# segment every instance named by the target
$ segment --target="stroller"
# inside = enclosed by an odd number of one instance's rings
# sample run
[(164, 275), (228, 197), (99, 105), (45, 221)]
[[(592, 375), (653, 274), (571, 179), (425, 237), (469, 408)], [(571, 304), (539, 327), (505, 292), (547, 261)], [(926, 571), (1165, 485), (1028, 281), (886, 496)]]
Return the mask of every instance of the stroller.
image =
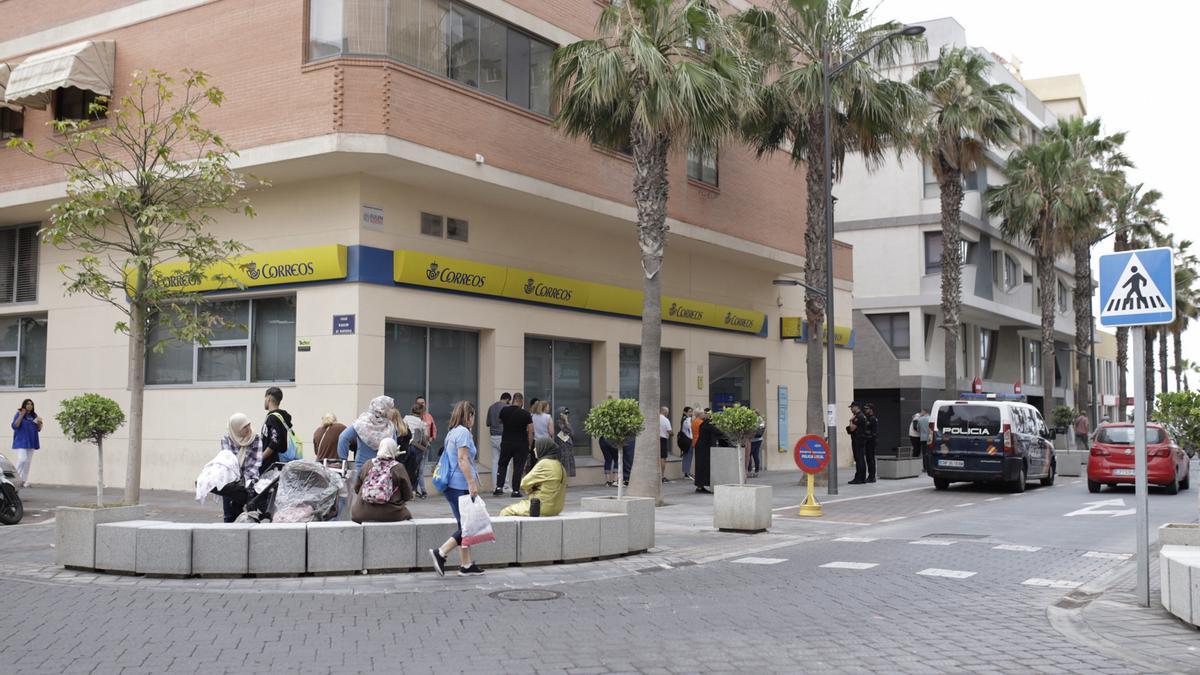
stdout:
[(253, 486), (254, 496), (248, 500), (243, 514), (238, 517), (238, 522), (267, 522), (296, 523), (337, 520), (339, 511), (339, 505), (344, 503), (346, 485), (341, 473), (310, 461), (299, 460), (283, 464), (277, 464), (267, 471)]

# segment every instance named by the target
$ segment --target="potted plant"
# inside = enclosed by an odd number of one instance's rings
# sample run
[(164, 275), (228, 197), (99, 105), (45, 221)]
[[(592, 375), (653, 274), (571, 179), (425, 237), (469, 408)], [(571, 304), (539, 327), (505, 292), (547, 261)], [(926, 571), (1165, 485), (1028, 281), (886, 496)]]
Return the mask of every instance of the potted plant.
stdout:
[(714, 528), (725, 531), (762, 532), (769, 528), (772, 517), (771, 505), (772, 489), (770, 485), (745, 485), (745, 469), (746, 459), (743, 452), (757, 430), (761, 417), (754, 409), (735, 404), (711, 415), (711, 423), (734, 443), (738, 466), (738, 484), (714, 485)]
[[(604, 438), (618, 445), (618, 471), (622, 471), (625, 444), (643, 429), (646, 420), (636, 399), (608, 399), (593, 408), (588, 414), (584, 422), (585, 431), (594, 438)], [(618, 480), (618, 493), (616, 497), (586, 497), (581, 502), (582, 510), (627, 514), (629, 518), (630, 551), (647, 550), (654, 545), (654, 511), (656, 499), (648, 497), (629, 497), (624, 495), (623, 481)]]
[(141, 519), (145, 512), (145, 506), (105, 506), (103, 496), (103, 441), (125, 423), (125, 415), (116, 402), (101, 395), (88, 393), (62, 401), (59, 412), (54, 416), (67, 439), (76, 443), (91, 443), (97, 446), (97, 488), (95, 505), (60, 506), (56, 513), (57, 543), (56, 551), (59, 563), (65, 566), (94, 568), (95, 528), (97, 524)]

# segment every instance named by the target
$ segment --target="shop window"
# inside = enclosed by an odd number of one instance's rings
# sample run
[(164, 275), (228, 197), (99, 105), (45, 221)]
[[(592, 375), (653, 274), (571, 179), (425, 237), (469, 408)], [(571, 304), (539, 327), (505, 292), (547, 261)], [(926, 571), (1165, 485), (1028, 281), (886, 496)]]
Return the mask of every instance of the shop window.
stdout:
[(146, 383), (152, 385), (211, 384), (258, 382), (293, 382), (295, 378), (295, 296), (280, 297), (208, 303), (204, 310), (219, 317), (227, 324), (214, 329), (207, 344), (183, 342), (173, 337), (166, 321), (152, 320), (148, 340)]
[(19, 227), (0, 229), (0, 304), (37, 301), (38, 262), (39, 250), (38, 224)]
[(55, 90), (53, 106), (55, 120), (69, 120), (102, 119), (106, 117), (105, 105), (107, 98), (94, 92), (74, 87), (66, 87)]
[[(621, 345), (619, 353), (619, 389), (621, 398), (628, 398), (639, 399), (640, 385), (640, 346), (634, 345)], [(671, 351), (662, 350), (660, 361), (660, 405), (670, 407), (672, 403), (672, 366)]]
[[(455, 403), (464, 400), (479, 404), (479, 335), (474, 332), (392, 323), (387, 323), (385, 334), (384, 393), (395, 400), (398, 409), (406, 415), (418, 396), (425, 396), (430, 413), (439, 424), (438, 436), (433, 445), (435, 457), (448, 430), (444, 428)], [(477, 412), (477, 421), (482, 417), (482, 412)]]
[(714, 412), (736, 404), (753, 407), (750, 393), (751, 374), (751, 362), (749, 358), (716, 354), (709, 354), (709, 376), (710, 380), (709, 391), (710, 405)]
[(575, 451), (577, 455), (590, 455), (591, 439), (583, 429), (583, 421), (592, 406), (592, 345), (588, 343), (526, 337), (524, 361), (525, 369), (525, 398), (527, 402), (534, 398), (549, 401), (555, 414), (559, 407), (568, 407), (572, 413)]
[(910, 357), (909, 338), (909, 315), (905, 313), (896, 313), (894, 314), (873, 314), (868, 316), (874, 326), (897, 359), (906, 359)]
[(23, 136), (23, 128), (24, 124), (23, 113), (24, 112), (5, 107), (0, 107), (0, 141), (8, 140), (14, 138)]
[(0, 388), (43, 388), (45, 383), (47, 318), (43, 317), (0, 317)]
[(687, 164), (687, 174), (690, 179), (715, 187), (719, 186), (718, 177), (718, 158), (716, 152), (707, 152), (693, 149), (688, 151)]

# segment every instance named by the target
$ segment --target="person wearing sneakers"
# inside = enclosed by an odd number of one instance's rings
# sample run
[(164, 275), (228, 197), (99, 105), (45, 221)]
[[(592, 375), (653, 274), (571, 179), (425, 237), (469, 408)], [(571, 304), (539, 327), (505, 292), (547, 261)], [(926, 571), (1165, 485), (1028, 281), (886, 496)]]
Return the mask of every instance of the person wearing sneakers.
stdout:
[(459, 401), (453, 408), (449, 423), (450, 430), (444, 441), (444, 452), (457, 454), (457, 462), (450, 462), (451, 468), (446, 488), (443, 493), (449, 503), (458, 528), (442, 546), (436, 549), (428, 549), (438, 576), (444, 576), (446, 556), (456, 548), (460, 548), (460, 576), (482, 575), (484, 571), (472, 561), (469, 547), (462, 547), (461, 516), (459, 508), (459, 498), (468, 494), (474, 499), (478, 497), (478, 481), (474, 467), (477, 451), (471, 430), (475, 420), (475, 408), (469, 401)]
[(511, 481), (512, 491), (511, 498), (521, 498), (520, 486), (529, 454), (534, 445), (534, 428), (532, 415), (524, 407), (524, 395), (518, 391), (512, 395), (512, 404), (501, 411), (499, 415), (502, 426), (501, 453), (496, 480), (496, 487), (492, 495), (497, 496), (503, 495), (505, 483), (505, 476), (511, 461), (512, 467)]
[(660, 449), (660, 474), (662, 483), (666, 483), (671, 482), (666, 477), (666, 467), (667, 461), (670, 451), (672, 432), (672, 426), (669, 416), (670, 412), (668, 407), (664, 406), (660, 408), (659, 427)]

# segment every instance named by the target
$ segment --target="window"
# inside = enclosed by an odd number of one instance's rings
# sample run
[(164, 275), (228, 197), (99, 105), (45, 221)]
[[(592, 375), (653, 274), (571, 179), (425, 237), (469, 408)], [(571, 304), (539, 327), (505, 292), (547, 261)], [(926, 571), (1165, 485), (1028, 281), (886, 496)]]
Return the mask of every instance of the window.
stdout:
[[(929, 199), (941, 198), (940, 185), (938, 181), (932, 165), (928, 160), (923, 160), (923, 190), (924, 198)], [(962, 183), (964, 191), (978, 191), (979, 180), (978, 177), (978, 171), (971, 171), (962, 173)]]
[(895, 314), (875, 314), (867, 316), (898, 359), (908, 359), (910, 354), (909, 343), (909, 315), (905, 313)]
[(0, 229), (0, 304), (19, 302), (32, 302), (37, 300), (37, 274), (39, 249), (38, 224), (12, 228)]
[(385, 57), (423, 69), (544, 115), (550, 112), (550, 62), (555, 47), (468, 5), (448, 0), (310, 0), (308, 57), (310, 61), (346, 54)]
[(443, 237), (443, 217), (438, 215), (421, 212), (420, 228), (421, 234), (438, 237)]
[[(619, 353), (619, 394), (621, 398), (629, 398), (638, 399), (640, 388), (640, 346), (634, 345), (621, 345)], [(672, 399), (672, 367), (671, 352), (662, 349), (660, 361), (660, 405), (670, 407)]]
[[(939, 231), (924, 232), (925, 246), (925, 274), (931, 274), (940, 273), (943, 248), (943, 234)], [(972, 264), (972, 258), (978, 244), (961, 237), (960, 241), (961, 259), (962, 264)]]
[(0, 388), (41, 388), (45, 386), (46, 348), (47, 318), (43, 317), (0, 317)]
[(23, 136), (23, 112), (0, 106), (0, 141)]
[(992, 377), (992, 369), (995, 359), (995, 354), (997, 339), (997, 331), (980, 327), (979, 332), (979, 372), (980, 376), (986, 379)]
[(567, 406), (572, 413), (576, 454), (590, 455), (591, 438), (584, 431), (582, 423), (592, 405), (592, 345), (588, 343), (526, 337), (524, 358), (525, 374), (525, 401), (537, 398), (549, 401), (556, 415), (558, 407)]
[(1057, 299), (1058, 311), (1061, 315), (1067, 313), (1069, 305), (1069, 293), (1067, 285), (1060, 280), (1056, 280), (1057, 292)]
[(687, 164), (687, 176), (691, 179), (716, 187), (718, 183), (718, 161), (716, 152), (707, 152), (693, 149), (688, 151)]
[(465, 242), (468, 241), (469, 231), (469, 224), (467, 220), (422, 212), (420, 216), (420, 234), (442, 238), (444, 234), (447, 239)]
[[(479, 403), (479, 334), (474, 332), (392, 323), (388, 323), (385, 332), (385, 352), (384, 393), (394, 399), (399, 410), (406, 415), (417, 396), (425, 396), (429, 412), (442, 427), (434, 444), (434, 458), (448, 430), (444, 428), (456, 402), (463, 400)], [(483, 412), (477, 410), (476, 420), (482, 419)]]
[(753, 408), (751, 397), (751, 384), (752, 362), (750, 358), (709, 353), (709, 401), (713, 411), (719, 411), (737, 404)]
[(228, 325), (215, 327), (207, 345), (184, 342), (174, 338), (167, 323), (152, 319), (148, 339), (148, 347), (160, 346), (147, 355), (146, 384), (163, 385), (295, 381), (295, 296), (206, 303), (205, 310), (222, 318)]
[(1026, 384), (1037, 386), (1041, 384), (1042, 360), (1040, 341), (1024, 339), (1024, 361), (1026, 376)]
[(447, 218), (446, 238), (464, 242), (468, 241), (468, 232), (469, 226), (468, 221), (455, 218)]
[(972, 373), (970, 367), (972, 362), (970, 349), (971, 345), (971, 337), (972, 330), (970, 325), (966, 323), (960, 323), (959, 341), (962, 349), (961, 369), (962, 377), (969, 378), (973, 377), (976, 373)]
[(93, 104), (105, 104), (107, 98), (94, 92), (73, 87), (56, 89), (54, 96), (54, 116), (56, 120), (69, 120), (102, 119), (106, 117), (106, 110), (93, 110)]
[(1021, 265), (1013, 256), (1001, 251), (994, 251), (993, 256), (993, 280), (996, 285), (1007, 292), (1012, 290), (1022, 282)]

